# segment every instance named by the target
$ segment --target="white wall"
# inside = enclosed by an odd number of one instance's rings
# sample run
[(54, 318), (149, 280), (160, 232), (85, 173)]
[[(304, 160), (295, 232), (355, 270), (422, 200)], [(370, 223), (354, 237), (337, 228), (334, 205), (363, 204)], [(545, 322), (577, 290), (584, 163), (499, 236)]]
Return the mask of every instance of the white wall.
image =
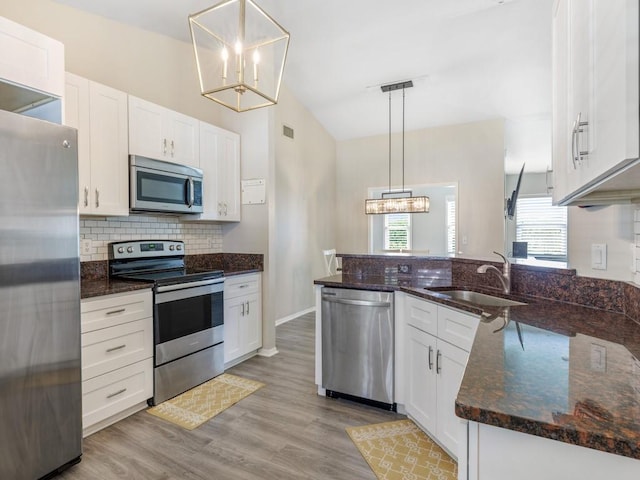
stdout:
[[(335, 204), (336, 154), (335, 141), (309, 112), (285, 88), (281, 93), (279, 102), (275, 110), (274, 134), (275, 146), (275, 181), (274, 258), (276, 272), (274, 298), (276, 319), (281, 319), (313, 307), (315, 303), (313, 279), (325, 276), (322, 250), (336, 247), (335, 220), (337, 212)], [(283, 124), (294, 129), (294, 140), (282, 135)]]
[[(576, 268), (578, 275), (615, 280), (632, 281), (634, 277), (632, 272), (633, 262), (632, 246), (634, 242), (633, 222), (635, 206), (629, 205), (615, 205), (613, 206), (584, 208), (574, 207), (569, 207), (568, 214), (568, 261), (570, 268)], [(594, 243), (607, 245), (607, 270), (596, 270), (591, 268), (591, 247)]]
[[(504, 180), (504, 125), (502, 120), (488, 121), (405, 132), (405, 177), (408, 184), (435, 183), (458, 183), (458, 250), (465, 255), (487, 256), (494, 250), (501, 251), (504, 245), (503, 210)], [(367, 237), (368, 220), (364, 212), (364, 202), (369, 187), (383, 187), (388, 185), (388, 135), (337, 142), (337, 204), (340, 210), (337, 215), (338, 251), (345, 253), (364, 253), (368, 252)], [(392, 153), (392, 187), (399, 187), (401, 157), (399, 150)], [(400, 145), (399, 135), (393, 134), (392, 145)]]

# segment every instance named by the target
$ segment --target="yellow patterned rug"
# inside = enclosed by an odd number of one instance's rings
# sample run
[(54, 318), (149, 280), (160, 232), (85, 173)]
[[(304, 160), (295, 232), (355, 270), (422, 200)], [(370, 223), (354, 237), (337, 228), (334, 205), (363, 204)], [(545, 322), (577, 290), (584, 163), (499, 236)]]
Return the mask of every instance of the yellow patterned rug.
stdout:
[(264, 386), (263, 383), (228, 374), (223, 374), (217, 377), (173, 398), (147, 410), (151, 414), (176, 424), (188, 430), (193, 430), (208, 420)]
[(347, 432), (379, 480), (457, 480), (457, 463), (440, 447), (436, 444), (410, 420), (396, 421), (358, 427), (347, 427)]

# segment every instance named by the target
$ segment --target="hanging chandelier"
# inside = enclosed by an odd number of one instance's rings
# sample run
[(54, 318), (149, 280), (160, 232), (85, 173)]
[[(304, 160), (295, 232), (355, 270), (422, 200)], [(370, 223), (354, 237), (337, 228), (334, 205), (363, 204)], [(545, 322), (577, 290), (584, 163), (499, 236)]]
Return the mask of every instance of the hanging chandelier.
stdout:
[[(405, 128), (405, 89), (413, 87), (413, 82), (410, 80), (402, 82), (381, 86), (381, 91), (389, 93), (389, 188), (388, 192), (382, 193), (382, 198), (378, 199), (365, 199), (365, 214), (372, 214), (413, 213), (429, 213), (429, 197), (425, 196), (413, 196), (411, 190), (405, 190), (404, 177), (404, 150)], [(402, 89), (402, 190), (393, 192), (391, 188), (391, 92)]]
[(227, 0), (188, 17), (202, 95), (237, 112), (241, 112), (277, 104), (290, 36), (275, 20), (251, 0)]

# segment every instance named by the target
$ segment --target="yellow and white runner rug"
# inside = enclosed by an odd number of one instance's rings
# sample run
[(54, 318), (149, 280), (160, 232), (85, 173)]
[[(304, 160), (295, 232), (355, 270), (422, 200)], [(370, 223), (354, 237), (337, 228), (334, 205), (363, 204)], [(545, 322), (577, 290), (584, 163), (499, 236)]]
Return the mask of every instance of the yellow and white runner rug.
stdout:
[(410, 420), (395, 421), (358, 427), (347, 427), (347, 432), (379, 480), (457, 480), (457, 463), (440, 447), (436, 444)]
[(173, 398), (147, 410), (151, 414), (176, 424), (188, 430), (193, 430), (208, 420), (264, 386), (263, 383), (228, 374), (223, 374), (217, 377)]

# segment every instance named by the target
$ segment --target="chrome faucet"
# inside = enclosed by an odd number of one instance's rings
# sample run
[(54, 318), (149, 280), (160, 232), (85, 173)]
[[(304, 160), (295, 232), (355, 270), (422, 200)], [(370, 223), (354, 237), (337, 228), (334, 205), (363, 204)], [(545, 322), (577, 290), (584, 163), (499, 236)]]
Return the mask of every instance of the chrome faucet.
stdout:
[(478, 267), (477, 272), (481, 274), (485, 273), (489, 270), (495, 271), (498, 275), (503, 287), (503, 291), (505, 294), (509, 294), (511, 289), (510, 264), (506, 257), (499, 253), (494, 251), (493, 253), (500, 256), (504, 261), (503, 265), (503, 269), (502, 273), (497, 267), (487, 264)]

